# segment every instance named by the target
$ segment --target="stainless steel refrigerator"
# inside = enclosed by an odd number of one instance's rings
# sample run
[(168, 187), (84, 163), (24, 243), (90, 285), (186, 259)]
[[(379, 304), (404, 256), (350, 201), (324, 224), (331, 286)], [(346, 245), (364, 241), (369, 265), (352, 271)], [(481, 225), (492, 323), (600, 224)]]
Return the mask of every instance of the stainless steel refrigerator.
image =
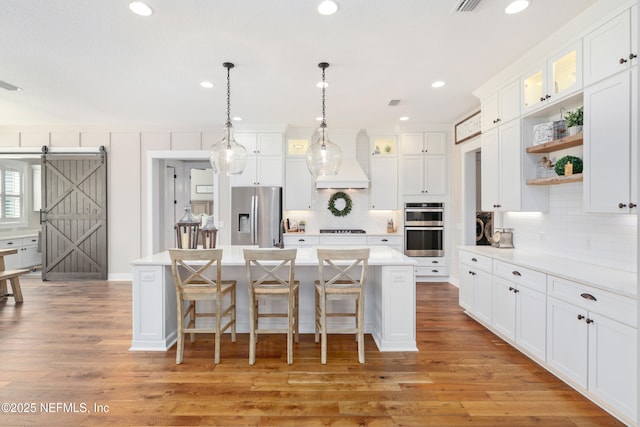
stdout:
[(257, 245), (261, 247), (272, 247), (280, 241), (280, 228), (282, 217), (282, 187), (232, 187), (232, 240), (233, 245)]

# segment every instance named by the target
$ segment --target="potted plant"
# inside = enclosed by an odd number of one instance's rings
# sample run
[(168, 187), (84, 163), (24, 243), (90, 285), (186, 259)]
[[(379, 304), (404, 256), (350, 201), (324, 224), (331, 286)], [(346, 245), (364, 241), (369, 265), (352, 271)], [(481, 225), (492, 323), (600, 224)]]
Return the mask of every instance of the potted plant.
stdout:
[(575, 110), (567, 112), (565, 116), (566, 124), (570, 136), (572, 136), (582, 132), (583, 122), (583, 105)]
[(298, 231), (301, 232), (305, 232), (306, 226), (306, 221), (304, 220), (300, 220), (298, 223)]

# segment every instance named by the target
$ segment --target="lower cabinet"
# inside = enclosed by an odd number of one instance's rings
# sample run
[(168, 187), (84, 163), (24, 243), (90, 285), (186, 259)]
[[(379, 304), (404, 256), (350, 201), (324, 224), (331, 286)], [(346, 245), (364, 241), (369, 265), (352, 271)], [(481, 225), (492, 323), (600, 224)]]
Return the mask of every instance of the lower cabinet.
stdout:
[(631, 308), (631, 300), (583, 285), (550, 276), (549, 280), (554, 286), (547, 298), (547, 362), (560, 375), (586, 390), (604, 403), (629, 418), (635, 420), (637, 416), (637, 330), (634, 319), (628, 314), (636, 314)]
[(637, 418), (637, 360), (637, 299), (555, 276), (550, 273), (529, 269), (497, 259), (460, 250), (460, 265), (459, 304), (473, 317), (494, 332), (623, 421), (634, 425)]
[(319, 237), (311, 235), (311, 236), (306, 235), (303, 233), (288, 233), (283, 236), (284, 248), (298, 248), (316, 246), (319, 244)]
[(36, 235), (32, 237), (27, 237), (7, 239), (0, 240), (0, 249), (16, 249), (18, 253), (4, 257), (6, 269), (20, 269), (33, 267), (41, 264), (41, 254), (38, 250), (38, 239)]

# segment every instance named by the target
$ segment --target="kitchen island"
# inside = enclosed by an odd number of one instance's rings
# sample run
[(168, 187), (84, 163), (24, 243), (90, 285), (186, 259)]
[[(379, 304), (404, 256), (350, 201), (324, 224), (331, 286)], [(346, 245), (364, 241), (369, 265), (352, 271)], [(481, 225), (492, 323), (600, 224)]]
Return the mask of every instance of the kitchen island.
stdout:
[[(372, 334), (379, 351), (417, 351), (416, 338), (416, 309), (414, 260), (391, 248), (383, 246), (371, 246), (365, 298), (365, 332)], [(132, 261), (133, 271), (132, 302), (132, 340), (131, 351), (166, 351), (177, 341), (176, 293), (172, 277), (170, 257), (167, 251)], [(295, 278), (300, 281), (299, 302), (300, 333), (311, 334), (315, 331), (315, 306), (314, 281), (318, 276), (318, 262), (315, 247), (298, 248), (296, 263)], [(247, 280), (242, 246), (223, 246), (223, 279), (237, 279), (237, 332), (249, 333)]]

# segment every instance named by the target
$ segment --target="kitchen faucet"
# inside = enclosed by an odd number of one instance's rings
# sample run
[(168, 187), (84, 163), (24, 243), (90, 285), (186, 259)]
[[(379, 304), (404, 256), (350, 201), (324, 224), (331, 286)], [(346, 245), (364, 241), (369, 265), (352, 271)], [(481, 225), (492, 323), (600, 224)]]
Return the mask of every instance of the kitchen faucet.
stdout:
[(283, 218), (280, 222), (279, 229), (279, 242), (276, 243), (274, 238), (273, 241), (273, 246), (282, 249), (284, 248), (284, 233), (285, 221)]

